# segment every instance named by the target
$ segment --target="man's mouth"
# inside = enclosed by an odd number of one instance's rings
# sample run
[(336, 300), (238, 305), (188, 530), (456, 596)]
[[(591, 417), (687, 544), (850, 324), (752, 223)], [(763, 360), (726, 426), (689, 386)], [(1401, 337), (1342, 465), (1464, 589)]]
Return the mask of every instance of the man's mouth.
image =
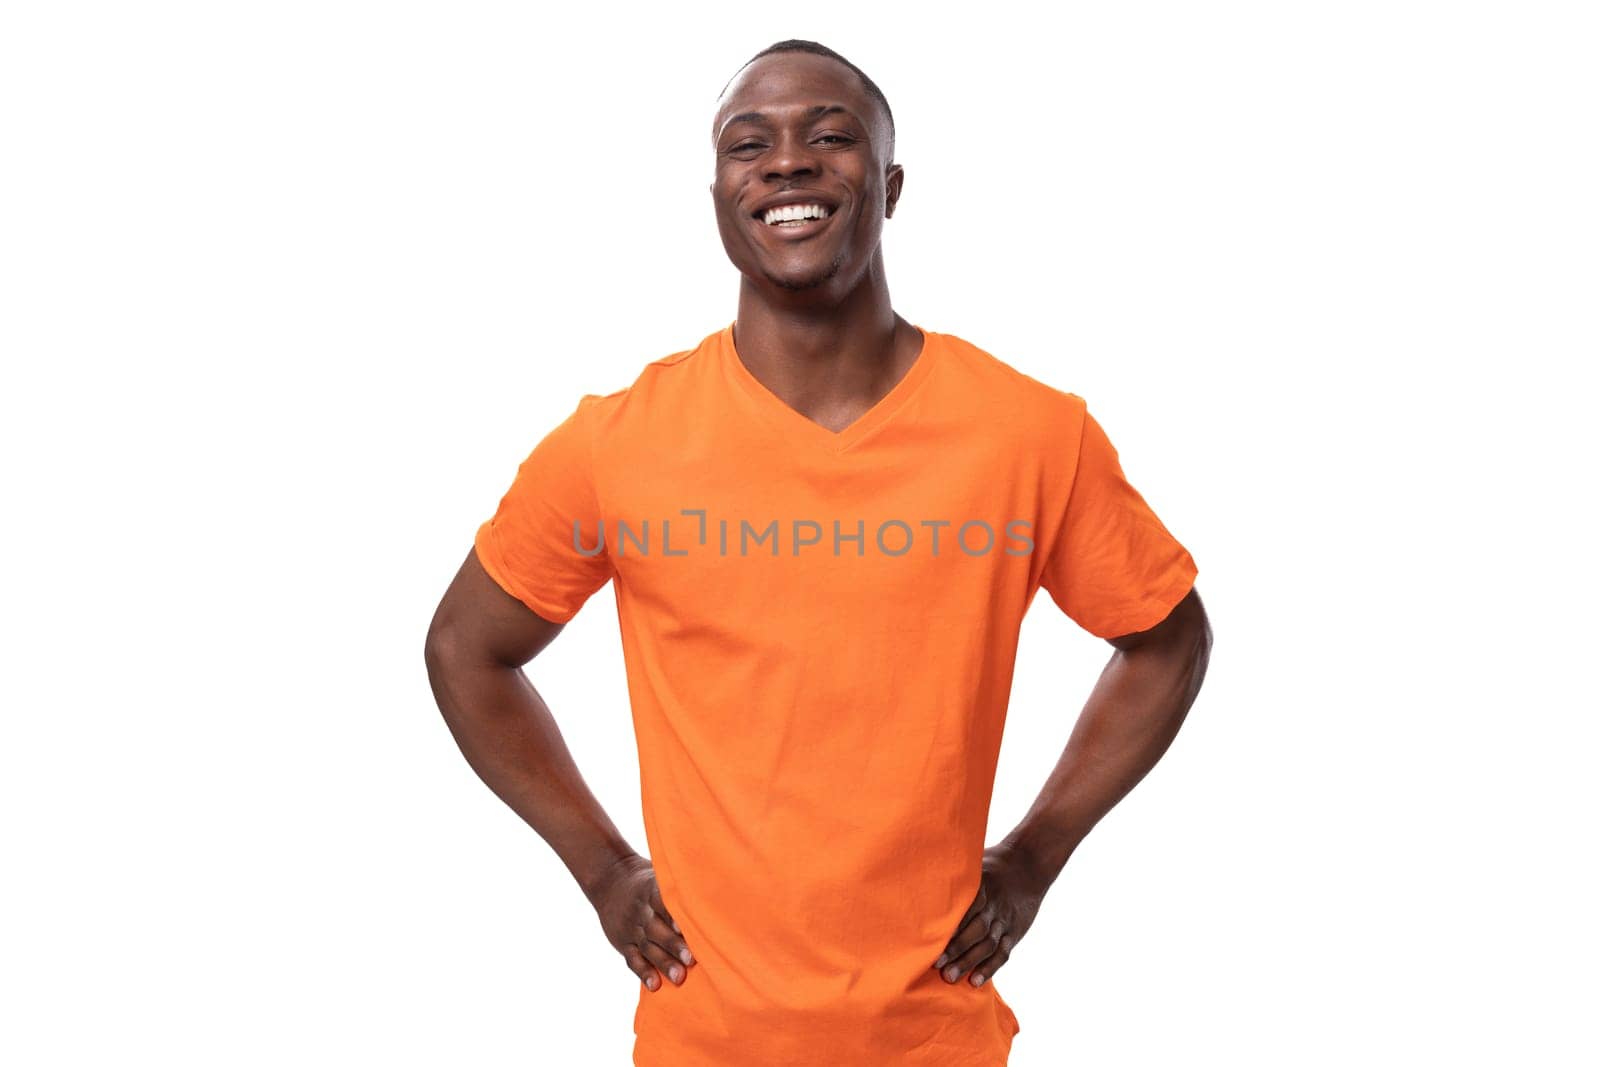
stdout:
[(760, 215), (763, 222), (770, 227), (781, 230), (803, 230), (816, 227), (829, 218), (832, 212), (827, 206), (819, 203), (782, 205), (769, 209)]

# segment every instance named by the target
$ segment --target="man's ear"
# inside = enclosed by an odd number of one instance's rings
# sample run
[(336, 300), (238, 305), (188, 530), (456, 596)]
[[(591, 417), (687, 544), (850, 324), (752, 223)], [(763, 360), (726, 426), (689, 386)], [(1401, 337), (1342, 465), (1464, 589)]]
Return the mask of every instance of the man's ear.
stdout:
[(903, 183), (903, 167), (898, 164), (891, 164), (886, 173), (886, 195), (885, 214), (886, 218), (892, 217), (897, 203), (900, 197)]

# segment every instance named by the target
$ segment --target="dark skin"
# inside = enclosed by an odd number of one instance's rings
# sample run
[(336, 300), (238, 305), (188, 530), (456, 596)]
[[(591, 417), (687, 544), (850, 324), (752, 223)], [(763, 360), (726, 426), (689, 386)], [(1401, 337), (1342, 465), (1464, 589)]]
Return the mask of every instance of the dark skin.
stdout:
[(1032, 924), (1044, 896), (1082, 839), (1143, 778), (1168, 749), (1197, 694), (1206, 672), (1212, 641), (1211, 628), (1197, 590), (1192, 588), (1161, 623), (1145, 631), (1108, 639), (1114, 651), (1084, 706), (1063, 753), (1028, 813), (1001, 842), (985, 850), (980, 886), (943, 955), (934, 962), (948, 982), (965, 979), (978, 986), (994, 975)]
[[(754, 61), (729, 83), (711, 124), (715, 169), (710, 190), (722, 244), (741, 277), (733, 339), (740, 358), (758, 380), (793, 409), (836, 433), (848, 426), (891, 390), (920, 355), (921, 334), (892, 309), (880, 243), (884, 221), (892, 216), (903, 185), (903, 168), (889, 161), (892, 149), (888, 117), (851, 71), (830, 58), (803, 53), (778, 53)], [(770, 226), (757, 215), (770, 199), (787, 193), (822, 202), (832, 210), (825, 223), (793, 232)]]
[(565, 626), (545, 619), (506, 592), (483, 569), (474, 552), (469, 552), (436, 609), (425, 643), (425, 661), (435, 699), (464, 756), (483, 781), (551, 846), (564, 862), (597, 914), (603, 933), (646, 987), (658, 989), (663, 974), (680, 985), (694, 959), (660, 896), (651, 862), (631, 848), (585, 783), (544, 700), (521, 669), (550, 644)]
[[(724, 249), (742, 275), (734, 331), (738, 354), (755, 377), (798, 412), (837, 433), (887, 395), (920, 355), (921, 335), (890, 304), (880, 241), (904, 186), (886, 115), (851, 70), (828, 57), (781, 52), (752, 62), (727, 86), (712, 123), (715, 175), (710, 190)], [(662, 899), (651, 862), (628, 845), (584, 782), (544, 701), (521, 670), (565, 627), (544, 619), (499, 587), (470, 551), (438, 606), (428, 633), (425, 656), (435, 698), (463, 754), (485, 783), (557, 852), (594, 908), (606, 937), (648, 989), (685, 981), (694, 957)], [(1077, 846), (1100, 819), (1147, 774), (1171, 744), (1203, 681), (1211, 644), (1211, 629), (1197, 592), (1192, 589), (1160, 625), (1110, 640), (1114, 652), (1084, 707), (1062, 756), (1026, 816), (1000, 843), (985, 850), (979, 888), (935, 966), (949, 982), (983, 983), (1002, 967), (1035, 918), (1042, 899)], [(790, 230), (776, 230), (758, 216), (774, 197), (796, 192), (831, 209), (827, 219)]]

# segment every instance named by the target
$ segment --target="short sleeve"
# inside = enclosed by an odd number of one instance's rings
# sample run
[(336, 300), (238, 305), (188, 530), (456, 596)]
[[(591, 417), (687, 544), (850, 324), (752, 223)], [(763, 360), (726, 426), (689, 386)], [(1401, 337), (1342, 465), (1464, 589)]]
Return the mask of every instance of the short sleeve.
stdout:
[(478, 526), (473, 543), (480, 563), (497, 584), (540, 616), (554, 623), (568, 623), (590, 596), (612, 576), (611, 556), (604, 542), (598, 496), (592, 480), (591, 442), (587, 408), (592, 396), (584, 396), (575, 411), (542, 438), (522, 463), (492, 517)]
[(1169, 531), (1123, 473), (1118, 454), (1101, 425), (1085, 408), (1074, 476), (1064, 515), (1042, 572), (1041, 583), (1061, 610), (1087, 632), (1104, 639), (1139, 632), (1159, 624), (1192, 588), (1198, 569), (1189, 552)]

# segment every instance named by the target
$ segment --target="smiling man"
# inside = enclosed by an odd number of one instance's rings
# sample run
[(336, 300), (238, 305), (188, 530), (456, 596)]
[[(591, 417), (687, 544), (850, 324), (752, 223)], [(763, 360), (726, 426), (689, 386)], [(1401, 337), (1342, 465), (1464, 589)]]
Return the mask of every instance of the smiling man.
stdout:
[[(588, 396), (528, 454), (437, 608), (425, 643), (430, 682), (447, 723), (473, 769), (557, 851), (593, 905), (605, 935), (640, 982), (633, 1062), (645, 1067), (1005, 1065), (1020, 1024), (991, 979), (1012, 953), (1077, 844), (1164, 754), (1198, 692), (1212, 643), (1192, 559), (1124, 476), (1115, 448), (1080, 396), (1040, 383), (962, 338), (912, 324), (891, 308), (880, 239), (904, 188), (889, 104), (874, 83), (839, 55), (810, 41), (784, 41), (757, 54), (723, 90), (711, 129), (716, 171), (710, 192), (724, 248), (741, 276), (736, 318), (692, 346), (647, 363), (630, 387)], [(629, 846), (583, 782), (542, 699), (521, 671), (606, 582), (613, 581), (638, 747), (648, 858)], [(1012, 832), (986, 850), (984, 840), (1021, 622), (1039, 588), (1081, 628), (1110, 642), (1111, 656), (1039, 798)]]

